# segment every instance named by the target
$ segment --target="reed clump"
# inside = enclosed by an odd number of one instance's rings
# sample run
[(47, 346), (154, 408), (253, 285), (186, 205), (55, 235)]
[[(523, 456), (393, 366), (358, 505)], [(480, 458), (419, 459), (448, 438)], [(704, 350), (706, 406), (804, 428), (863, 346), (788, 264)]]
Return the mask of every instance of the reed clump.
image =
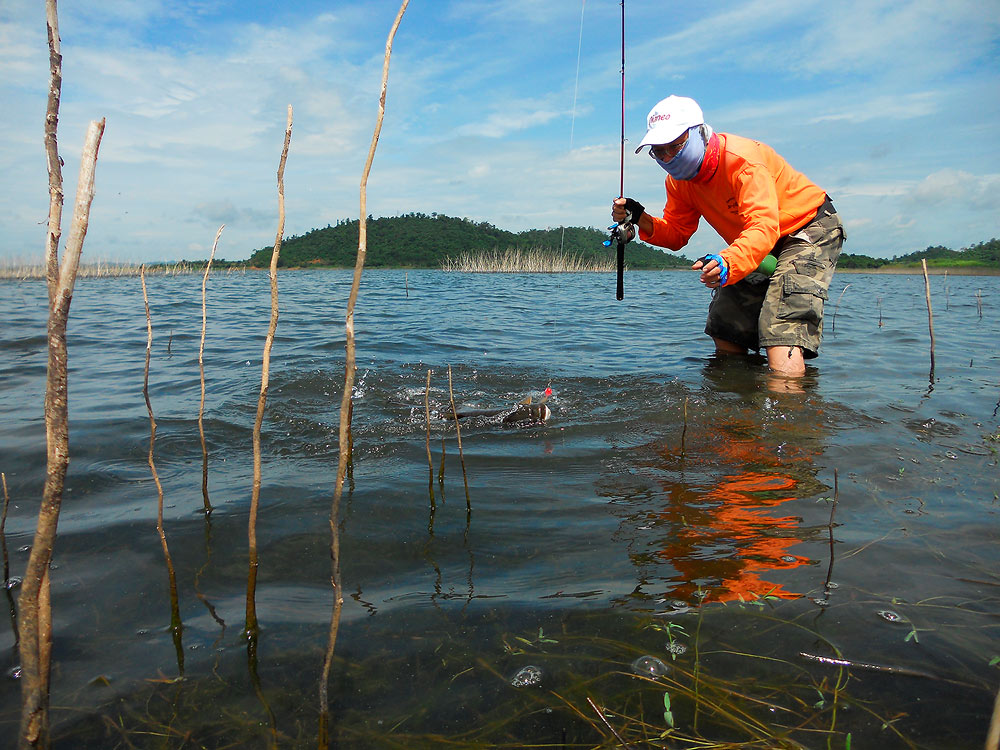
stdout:
[[(143, 266), (139, 263), (97, 261), (93, 263), (80, 265), (77, 274), (77, 278), (123, 278), (140, 276)], [(0, 279), (16, 280), (21, 281), (46, 278), (47, 271), (44, 263), (0, 262)], [(204, 273), (205, 268), (203, 263), (181, 261), (176, 263), (145, 265), (145, 275), (175, 276)], [(241, 263), (228, 263), (224, 262), (211, 270), (216, 274), (245, 274), (248, 269), (248, 265)]]
[(616, 270), (616, 264), (613, 258), (588, 257), (572, 253), (554, 253), (538, 248), (527, 249), (509, 248), (505, 250), (468, 251), (453, 257), (449, 256), (442, 261), (441, 268), (446, 271), (485, 273), (569, 273), (592, 272), (612, 272)]

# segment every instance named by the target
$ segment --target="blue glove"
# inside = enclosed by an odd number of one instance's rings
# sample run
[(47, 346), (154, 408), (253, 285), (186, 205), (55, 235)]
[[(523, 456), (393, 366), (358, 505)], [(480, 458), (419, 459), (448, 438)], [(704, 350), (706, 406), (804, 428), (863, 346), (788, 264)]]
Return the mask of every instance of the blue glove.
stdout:
[(720, 286), (724, 286), (728, 279), (728, 264), (722, 256), (717, 254), (708, 254), (698, 259), (703, 265), (703, 267), (713, 260), (716, 261), (720, 269)]

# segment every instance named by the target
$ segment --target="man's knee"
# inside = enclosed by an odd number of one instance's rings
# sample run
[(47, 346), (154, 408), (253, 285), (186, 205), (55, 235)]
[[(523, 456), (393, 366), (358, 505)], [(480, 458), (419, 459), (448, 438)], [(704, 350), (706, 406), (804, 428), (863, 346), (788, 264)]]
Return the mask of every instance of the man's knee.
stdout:
[(805, 363), (802, 348), (797, 346), (772, 346), (766, 348), (769, 368), (775, 373), (789, 377), (799, 377), (805, 374)]

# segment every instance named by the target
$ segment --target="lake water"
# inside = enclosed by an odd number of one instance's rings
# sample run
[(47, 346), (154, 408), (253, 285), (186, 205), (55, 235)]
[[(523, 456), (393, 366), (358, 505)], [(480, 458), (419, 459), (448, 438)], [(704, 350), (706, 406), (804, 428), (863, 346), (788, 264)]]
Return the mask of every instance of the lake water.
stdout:
[[(330, 686), (333, 745), (344, 748), (493, 747), (621, 747), (608, 725), (634, 747), (982, 747), (1000, 674), (1000, 470), (1000, 277), (931, 277), (937, 361), (932, 375), (923, 277), (837, 274), (830, 291), (823, 348), (798, 389), (769, 378), (759, 359), (716, 360), (702, 331), (709, 295), (689, 272), (628, 272), (624, 302), (615, 302), (613, 275), (468, 275), (429, 271), (366, 271), (356, 314), (358, 371), (354, 417), (354, 471), (340, 510), (345, 606)], [(155, 460), (165, 496), (165, 529), (178, 579), (182, 633), (171, 633), (167, 568), (156, 531), (157, 493), (147, 464), (149, 421), (142, 392), (147, 328), (139, 279), (82, 279), (76, 286), (69, 326), (71, 458), (52, 570), (54, 622), (52, 713), (55, 747), (315, 747), (318, 685), (331, 609), (329, 516), (335, 476), (349, 271), (298, 271), (279, 275), (281, 313), (272, 358), (263, 440), (257, 652), (243, 638), (253, 427), (270, 302), (267, 274), (215, 275), (209, 281), (205, 366), (210, 516), (203, 513), (202, 456), (198, 433), (201, 277), (147, 278), (154, 335), (149, 392), (157, 423)], [(1, 629), (0, 733), (13, 744), (21, 705), (13, 619), (44, 480), (45, 286), (40, 282), (0, 282), (0, 468), (8, 479), (9, 619)], [(424, 399), (429, 368), (431, 411), (447, 409), (449, 364), (457, 403), (500, 408), (552, 388), (545, 425), (511, 426), (486, 416), (463, 421), (460, 457), (453, 422), (432, 418), (428, 467)]]

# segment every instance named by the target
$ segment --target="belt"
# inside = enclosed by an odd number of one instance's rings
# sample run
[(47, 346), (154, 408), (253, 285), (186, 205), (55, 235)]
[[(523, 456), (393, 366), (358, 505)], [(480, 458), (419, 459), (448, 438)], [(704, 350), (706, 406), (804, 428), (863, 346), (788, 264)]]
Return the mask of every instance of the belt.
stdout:
[(815, 215), (811, 221), (815, 221), (826, 216), (833, 215), (837, 213), (832, 201), (827, 194), (823, 203), (817, 210)]

